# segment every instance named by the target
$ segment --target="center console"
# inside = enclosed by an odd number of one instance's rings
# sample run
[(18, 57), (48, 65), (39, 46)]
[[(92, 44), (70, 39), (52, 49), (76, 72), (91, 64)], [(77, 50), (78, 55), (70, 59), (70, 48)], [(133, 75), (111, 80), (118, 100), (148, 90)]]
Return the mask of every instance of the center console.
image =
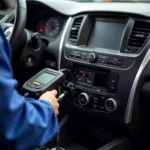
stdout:
[(147, 39), (148, 41), (148, 36), (142, 36), (142, 31), (147, 23), (147, 22), (135, 17), (128, 15), (122, 14), (120, 15), (104, 13), (102, 14), (88, 14), (76, 16), (69, 19), (67, 25), (65, 34), (64, 34), (62, 47), (60, 47), (61, 53), (60, 63), (59, 69), (66, 68), (72, 73), (72, 77), (65, 81), (64, 87), (68, 88), (72, 91), (71, 98), (65, 101), (68, 104), (71, 111), (77, 110), (91, 116), (100, 116), (106, 119), (113, 120), (119, 122), (128, 124), (131, 120), (127, 117), (132, 116), (132, 110), (128, 111), (128, 106), (132, 106), (132, 99), (129, 99), (129, 97), (134, 80), (143, 59), (148, 49), (148, 44), (146, 45)]
[[(119, 78), (119, 74), (114, 72), (110, 72), (109, 70), (101, 70), (97, 71), (93, 69), (88, 69), (80, 67), (76, 67), (75, 69), (74, 76), (74, 85), (77, 94), (74, 96), (73, 96), (72, 100), (74, 103), (79, 105), (85, 108), (87, 108), (91, 110), (108, 113), (109, 112), (113, 112), (117, 110), (118, 104), (117, 100), (113, 98), (109, 97), (109, 93), (112, 93), (112, 95), (117, 92)], [(66, 84), (68, 87), (70, 86)]]

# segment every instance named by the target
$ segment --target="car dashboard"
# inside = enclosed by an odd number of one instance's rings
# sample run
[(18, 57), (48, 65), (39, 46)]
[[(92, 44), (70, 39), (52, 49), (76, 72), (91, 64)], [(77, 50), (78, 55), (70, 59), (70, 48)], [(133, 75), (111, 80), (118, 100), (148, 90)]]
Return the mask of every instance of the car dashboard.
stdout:
[[(142, 60), (148, 55), (149, 45), (150, 22), (149, 17), (150, 14), (146, 11), (150, 5), (134, 3), (109, 3), (107, 4), (103, 3), (95, 4), (71, 2), (61, 2), (52, 1), (49, 3), (46, 1), (28, 1), (29, 13), (27, 24), (27, 29), (41, 34), (41, 37), (48, 39), (53, 42), (49, 43), (48, 51), (53, 54), (56, 58), (57, 69), (68, 68), (72, 73), (72, 78), (66, 81), (65, 88), (73, 87), (77, 92), (70, 99), (66, 100), (66, 105), (86, 114), (94, 116), (100, 116), (109, 120), (113, 120), (127, 124), (129, 124), (132, 120), (134, 108), (134, 98), (136, 90), (137, 78), (141, 78), (138, 75)], [(33, 13), (30, 12), (34, 9)]]
[[(68, 1), (56, 0), (49, 1), (45, 0), (27, 0), (28, 13), (26, 29), (35, 32), (39, 32), (42, 39), (46, 39), (48, 43), (46, 50), (47, 55), (46, 62), (51, 60), (50, 55), (54, 57), (55, 69), (60, 70), (66, 68), (72, 73), (71, 77), (67, 79), (62, 88), (69, 89), (72, 93), (70, 98), (65, 100), (64, 102), (66, 110), (83, 113), (89, 116), (102, 118), (126, 125), (130, 124), (138, 116), (134, 117), (137, 104), (137, 96), (140, 96), (137, 92), (139, 83), (142, 73), (149, 61), (150, 45), (149, 41), (150, 29), (150, 4), (146, 3), (81, 3)], [(36, 52), (27, 51), (26, 54), (37, 57)], [(26, 66), (31, 67), (27, 63)]]

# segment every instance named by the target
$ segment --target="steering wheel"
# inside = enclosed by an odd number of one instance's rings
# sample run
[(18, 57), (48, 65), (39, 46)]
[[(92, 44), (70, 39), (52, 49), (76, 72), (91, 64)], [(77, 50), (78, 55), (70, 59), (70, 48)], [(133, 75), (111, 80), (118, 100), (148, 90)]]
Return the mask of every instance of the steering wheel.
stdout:
[[(10, 27), (5, 30), (5, 34), (11, 45), (13, 52), (17, 50), (17, 49), (20, 45), (21, 44), (20, 42), (23, 37), (25, 27), (26, 23), (27, 13), (27, 9), (26, 0), (17, 0), (17, 4), (15, 18), (14, 26), (12, 27)], [(10, 33), (9, 34), (9, 35), (6, 34)]]

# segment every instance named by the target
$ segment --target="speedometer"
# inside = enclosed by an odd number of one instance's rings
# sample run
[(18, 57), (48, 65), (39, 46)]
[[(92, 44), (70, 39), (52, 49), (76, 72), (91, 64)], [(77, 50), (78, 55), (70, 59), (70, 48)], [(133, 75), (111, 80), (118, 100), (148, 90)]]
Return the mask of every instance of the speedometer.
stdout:
[(44, 29), (45, 31), (46, 36), (52, 37), (55, 38), (59, 35), (60, 31), (60, 28), (61, 24), (58, 18), (52, 17), (50, 18), (46, 21)]

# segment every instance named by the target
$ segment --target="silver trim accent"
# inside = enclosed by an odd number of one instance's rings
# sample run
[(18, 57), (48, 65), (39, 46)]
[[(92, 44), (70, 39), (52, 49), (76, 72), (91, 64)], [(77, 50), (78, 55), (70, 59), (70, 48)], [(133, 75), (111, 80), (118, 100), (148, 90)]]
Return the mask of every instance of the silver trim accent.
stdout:
[[(118, 105), (115, 99), (111, 98), (107, 99), (105, 103), (105, 108), (106, 106), (107, 111), (112, 112), (116, 111), (118, 107)], [(114, 104), (114, 109), (112, 110), (109, 109), (106, 104), (108, 101), (112, 101)]]
[(69, 17), (67, 21), (62, 35), (59, 48), (59, 52), (58, 65), (58, 70), (62, 69), (61, 68), (61, 62), (62, 50), (65, 38), (66, 33), (69, 25), (71, 21), (72, 17)]
[[(85, 106), (88, 105), (89, 101), (90, 103), (90, 98), (88, 94), (86, 93), (82, 93), (79, 95), (78, 100), (78, 101), (81, 106)], [(86, 103), (84, 104), (81, 103), (79, 97), (80, 99), (80, 96), (85, 96), (86, 100)]]
[(134, 97), (135, 97), (136, 90), (138, 83), (139, 80), (143, 71), (150, 60), (150, 49), (149, 49), (142, 62), (137, 73), (132, 86), (129, 96), (126, 110), (125, 115), (124, 123), (127, 124), (129, 124), (131, 121), (132, 117), (132, 113), (134, 101)]

